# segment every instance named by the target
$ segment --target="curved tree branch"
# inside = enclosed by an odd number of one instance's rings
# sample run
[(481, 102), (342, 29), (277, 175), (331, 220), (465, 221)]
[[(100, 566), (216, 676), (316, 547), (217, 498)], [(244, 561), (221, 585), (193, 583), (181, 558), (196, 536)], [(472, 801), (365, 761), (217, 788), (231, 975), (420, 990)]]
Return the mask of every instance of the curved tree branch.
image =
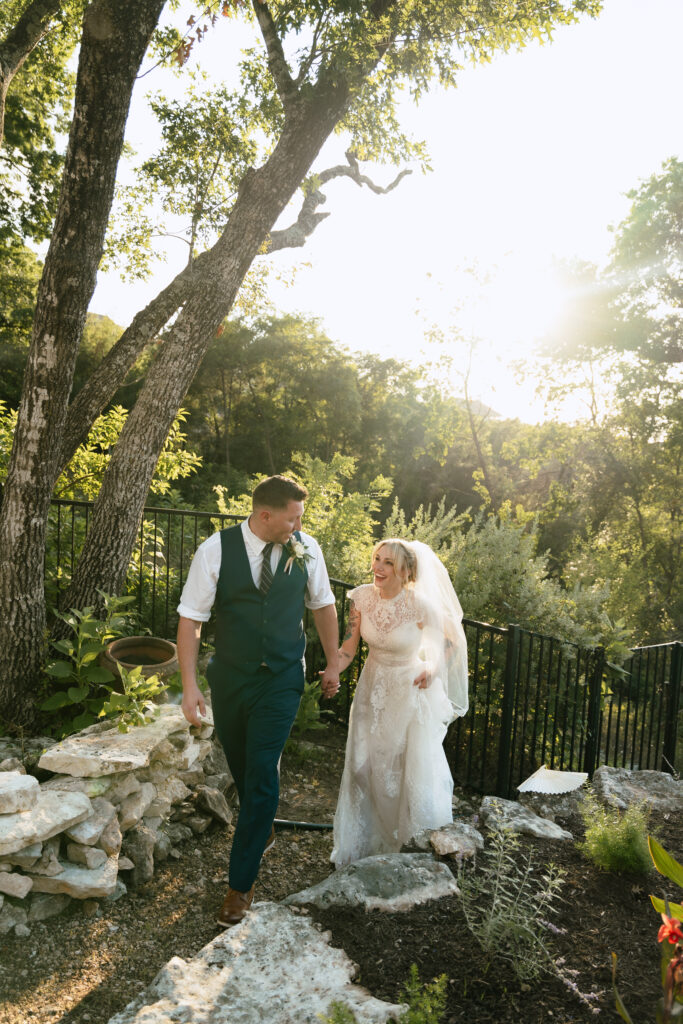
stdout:
[[(331, 214), (317, 212), (317, 207), (326, 202), (326, 197), (319, 187), (306, 192), (297, 220), (285, 229), (271, 231), (263, 252), (268, 253), (291, 247), (302, 247), (321, 221), (327, 218)], [(361, 187), (365, 185), (377, 194), (385, 194), (393, 190), (404, 177), (412, 173), (409, 169), (403, 169), (388, 186), (383, 187), (376, 184), (368, 177), (362, 174), (357, 160), (350, 150), (346, 154), (348, 164), (331, 167), (314, 176), (319, 185), (324, 185), (334, 179), (341, 177), (349, 178)]]

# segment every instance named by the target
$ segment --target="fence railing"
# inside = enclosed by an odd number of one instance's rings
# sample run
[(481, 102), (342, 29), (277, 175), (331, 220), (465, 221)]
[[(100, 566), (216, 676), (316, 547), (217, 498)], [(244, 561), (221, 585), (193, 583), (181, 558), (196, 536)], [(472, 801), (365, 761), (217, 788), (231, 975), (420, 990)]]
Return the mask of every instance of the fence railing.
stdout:
[[(600, 763), (629, 768), (652, 768), (670, 772), (683, 770), (683, 644), (678, 642), (634, 649), (620, 674), (609, 667), (601, 649), (587, 650), (570, 643), (513, 626), (501, 627), (465, 619), (470, 675), (470, 711), (450, 727), (444, 744), (454, 778), (461, 784), (505, 797), (513, 796), (520, 782), (542, 764), (557, 770), (593, 771)], [(176, 609), (194, 551), (205, 537), (242, 517), (223, 514), (161, 508), (146, 508), (127, 579), (127, 591), (135, 597), (141, 621), (153, 634), (173, 639), (177, 624)], [(89, 525), (92, 502), (55, 500), (50, 514), (46, 572), (54, 601), (68, 583)], [(322, 703), (326, 713), (346, 722), (364, 654), (363, 649), (346, 674), (337, 699)], [(307, 676), (315, 680), (323, 658), (309, 615), (304, 621), (310, 640), (307, 652)], [(342, 636), (348, 615), (347, 582), (332, 580)], [(205, 643), (213, 640), (212, 620), (204, 630)]]

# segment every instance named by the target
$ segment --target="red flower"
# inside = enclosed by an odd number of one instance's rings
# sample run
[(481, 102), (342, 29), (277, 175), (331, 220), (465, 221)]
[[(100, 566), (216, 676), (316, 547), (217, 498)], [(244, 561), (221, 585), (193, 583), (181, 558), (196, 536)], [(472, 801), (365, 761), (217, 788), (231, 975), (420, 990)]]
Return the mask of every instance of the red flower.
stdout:
[(681, 929), (681, 922), (676, 919), (669, 918), (666, 914), (662, 913), (661, 915), (663, 923), (658, 932), (658, 941), (660, 943), (666, 939), (673, 945), (677, 942), (683, 940), (683, 932)]

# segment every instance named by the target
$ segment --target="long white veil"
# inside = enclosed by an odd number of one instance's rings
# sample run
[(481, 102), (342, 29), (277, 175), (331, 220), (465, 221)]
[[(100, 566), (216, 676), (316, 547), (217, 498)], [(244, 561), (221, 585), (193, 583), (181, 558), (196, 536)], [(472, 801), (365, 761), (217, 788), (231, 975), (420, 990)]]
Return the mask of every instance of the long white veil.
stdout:
[(440, 682), (453, 708), (453, 717), (463, 716), (468, 711), (468, 665), (466, 639), (462, 623), (462, 609), (446, 569), (432, 549), (421, 541), (403, 542), (412, 549), (417, 559), (417, 570), (414, 591), (419, 604), (425, 608), (425, 618), (423, 630), (425, 655), (430, 665), (433, 683)]

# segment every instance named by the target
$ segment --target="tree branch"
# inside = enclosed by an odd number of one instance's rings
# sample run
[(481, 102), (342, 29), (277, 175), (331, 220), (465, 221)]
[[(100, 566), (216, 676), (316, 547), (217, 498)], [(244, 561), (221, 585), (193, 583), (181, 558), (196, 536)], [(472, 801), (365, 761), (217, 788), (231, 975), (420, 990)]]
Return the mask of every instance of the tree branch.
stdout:
[(318, 39), (325, 20), (325, 12), (320, 14), (316, 23), (310, 48), (307, 56), (300, 66), (298, 75), (295, 81), (297, 88), (301, 86), (316, 57), (317, 53)]
[(199, 280), (209, 259), (208, 253), (201, 253), (190, 266), (186, 266), (133, 320), (91, 375), (69, 405), (59, 456), (59, 472), (63, 471), (78, 447), (84, 442), (93, 423), (106, 407), (124, 381), (128, 372), (147, 345), (153, 341), (168, 321), (185, 302), (194, 284)]
[(298, 95), (298, 90), (294, 80), (291, 75), (277, 31), (271, 13), (264, 0), (252, 0), (254, 11), (266, 46), (268, 66), (286, 115)]
[[(326, 197), (320, 188), (309, 190), (305, 195), (297, 220), (286, 229), (271, 231), (264, 252), (269, 253), (282, 249), (293, 247), (302, 247), (321, 221), (327, 218), (330, 214), (317, 212), (317, 207), (326, 202)], [(346, 152), (348, 165), (337, 165), (314, 175), (321, 187), (336, 178), (343, 177), (349, 178), (361, 187), (365, 185), (377, 194), (385, 194), (393, 190), (404, 177), (412, 173), (409, 169), (403, 169), (388, 186), (383, 187), (376, 184), (368, 177), (362, 174), (357, 160), (350, 150)]]
[(47, 32), (51, 20), (61, 7), (60, 0), (33, 0), (0, 45), (0, 144), (3, 140), (5, 103), (8, 88), (13, 78), (31, 52)]

